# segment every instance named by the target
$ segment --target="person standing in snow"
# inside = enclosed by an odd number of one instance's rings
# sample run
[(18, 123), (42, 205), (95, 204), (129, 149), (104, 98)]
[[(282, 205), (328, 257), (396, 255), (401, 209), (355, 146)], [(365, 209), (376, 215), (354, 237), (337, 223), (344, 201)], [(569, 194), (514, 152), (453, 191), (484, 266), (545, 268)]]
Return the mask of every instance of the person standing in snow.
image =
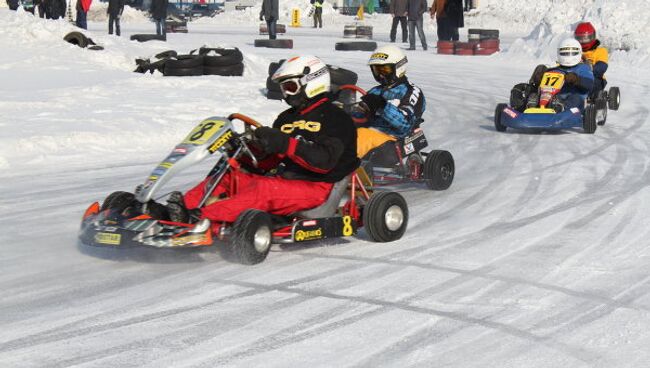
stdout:
[(425, 36), (423, 28), (423, 15), (427, 10), (427, 5), (426, 0), (408, 0), (407, 6), (407, 10), (409, 30), (409, 42), (410, 46), (408, 50), (415, 50), (415, 34), (416, 28), (421, 42), (423, 50), (427, 51), (427, 45)]
[(401, 24), (402, 36), (402, 42), (406, 44), (408, 35), (407, 26), (408, 4), (408, 0), (392, 0), (390, 3), (389, 10), (393, 18), (392, 24), (390, 32), (390, 42), (396, 42), (396, 37), (397, 27), (398, 23)]
[(449, 30), (449, 21), (445, 9), (447, 0), (434, 0), (434, 1), (430, 9), (430, 15), (432, 19), (435, 17), (437, 26), (437, 31), (438, 41), (451, 41), (451, 36)]
[(263, 0), (260, 15), (260, 21), (266, 20), (269, 35), (269, 39), (276, 39), (276, 24), (279, 17), (279, 0)]
[(40, 18), (44, 18), (45, 16), (45, 0), (36, 0), (34, 4), (38, 9), (39, 16)]
[(459, 28), (464, 28), (464, 20), (463, 7), (462, 0), (447, 0), (445, 8), (445, 14), (447, 15), (449, 24), (448, 27), (452, 41), (459, 41)]
[(92, 0), (77, 0), (76, 9), (76, 26), (80, 28), (87, 29), (87, 13), (91, 5)]
[(313, 5), (314, 9), (313, 17), (314, 21), (314, 25), (313, 28), (317, 28), (318, 24), (318, 28), (322, 28), (322, 8), (324, 1), (325, 0), (310, 0), (310, 3)]
[(153, 18), (156, 24), (156, 34), (159, 35), (166, 36), (166, 28), (165, 21), (167, 14), (168, 0), (152, 0), (150, 11)]
[(16, 11), (18, 9), (19, 5), (19, 1), (17, 0), (6, 0), (6, 2), (10, 10)]
[(109, 15), (108, 25), (108, 29), (109, 35), (113, 35), (113, 26), (115, 26), (115, 32), (117, 36), (120, 36), (120, 19), (122, 15), (124, 8), (124, 0), (108, 0), (107, 14)]

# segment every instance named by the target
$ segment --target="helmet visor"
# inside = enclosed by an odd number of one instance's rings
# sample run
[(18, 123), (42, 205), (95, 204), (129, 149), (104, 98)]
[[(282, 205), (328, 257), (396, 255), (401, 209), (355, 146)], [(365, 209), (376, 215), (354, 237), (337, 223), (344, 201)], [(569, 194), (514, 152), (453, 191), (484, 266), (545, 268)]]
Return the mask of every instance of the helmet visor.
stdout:
[(301, 89), (300, 78), (289, 78), (291, 79), (286, 79), (279, 82), (281, 91), (285, 96), (289, 95), (293, 96), (299, 93)]
[(371, 70), (374, 76), (379, 77), (377, 76), (382, 76), (386, 77), (391, 76), (394, 72), (394, 65), (390, 64), (385, 64), (381, 65), (371, 65)]
[(561, 56), (576, 56), (581, 54), (582, 52), (583, 51), (573, 48), (568, 48), (566, 49), (560, 49), (558, 53)]
[(586, 33), (584, 34), (579, 34), (575, 35), (575, 39), (581, 44), (587, 44), (593, 42), (595, 39), (595, 34), (591, 33), (591, 34)]

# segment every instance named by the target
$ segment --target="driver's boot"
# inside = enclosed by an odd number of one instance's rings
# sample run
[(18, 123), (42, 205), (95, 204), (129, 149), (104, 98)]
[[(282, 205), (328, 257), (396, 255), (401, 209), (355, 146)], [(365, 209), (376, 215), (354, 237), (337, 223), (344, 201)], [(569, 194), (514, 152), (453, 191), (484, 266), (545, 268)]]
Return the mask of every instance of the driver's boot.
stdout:
[(183, 197), (181, 192), (175, 191), (170, 194), (166, 204), (167, 211), (169, 215), (170, 221), (182, 223), (188, 223), (190, 218), (189, 213), (184, 203)]

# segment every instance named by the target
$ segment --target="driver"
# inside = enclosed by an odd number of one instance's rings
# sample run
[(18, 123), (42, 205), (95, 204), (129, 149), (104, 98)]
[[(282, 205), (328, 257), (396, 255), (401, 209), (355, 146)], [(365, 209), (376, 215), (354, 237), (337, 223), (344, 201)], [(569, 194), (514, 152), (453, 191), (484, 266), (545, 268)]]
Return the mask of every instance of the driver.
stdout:
[(556, 95), (557, 99), (551, 102), (550, 107), (559, 112), (573, 108), (577, 108), (583, 112), (586, 98), (592, 89), (594, 84), (594, 76), (590, 66), (586, 64), (582, 61), (582, 48), (579, 42), (571, 37), (560, 42), (557, 51), (557, 65), (548, 69), (545, 65), (540, 65), (536, 67), (530, 80), (529, 84), (522, 83), (517, 85), (511, 90), (510, 106), (522, 112), (529, 105), (537, 106), (539, 96), (537, 90), (542, 81), (544, 73), (550, 71), (561, 71), (564, 75), (564, 83), (560, 92)]
[(260, 163), (260, 167), (267, 169), (282, 167), (277, 175), (263, 175), (250, 173), (235, 169), (228, 172), (214, 190), (203, 208), (197, 207), (206, 190), (207, 178), (182, 196), (178, 191), (168, 199), (167, 209), (171, 220), (178, 222), (190, 222), (197, 219), (208, 218), (215, 224), (219, 222), (234, 222), (242, 211), (253, 208), (279, 215), (289, 215), (298, 211), (316, 207), (326, 201), (334, 183), (343, 179), (357, 168), (359, 161), (356, 156), (356, 129), (349, 115), (334, 105), (327, 96), (330, 91), (330, 75), (327, 65), (314, 56), (301, 56), (291, 58), (284, 62), (271, 78), (280, 85), (285, 100), (291, 107), (280, 114), (271, 127), (260, 127), (254, 131), (254, 143), (266, 156)]
[(372, 88), (361, 99), (368, 108), (369, 119), (367, 125), (358, 129), (357, 154), (359, 158), (363, 157), (372, 149), (381, 145), (386, 142), (406, 137), (414, 130), (426, 107), (425, 98), (420, 89), (408, 81), (406, 74), (407, 58), (401, 49), (391, 44), (378, 48), (371, 56), (368, 63), (375, 80), (381, 84)]
[(574, 35), (582, 47), (583, 55), (582, 54), (583, 60), (593, 67), (594, 79), (594, 87), (592, 93), (595, 96), (604, 89), (607, 83), (604, 75), (608, 68), (608, 50), (604, 47), (602, 47), (600, 42), (596, 37), (596, 31), (593, 25), (589, 22), (583, 22), (578, 24), (575, 30)]

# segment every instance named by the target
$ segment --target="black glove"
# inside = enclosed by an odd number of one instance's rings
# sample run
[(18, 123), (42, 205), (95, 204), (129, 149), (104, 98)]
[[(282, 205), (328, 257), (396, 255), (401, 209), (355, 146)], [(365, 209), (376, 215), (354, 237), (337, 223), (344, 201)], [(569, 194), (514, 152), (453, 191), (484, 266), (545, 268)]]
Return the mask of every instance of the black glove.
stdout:
[(568, 84), (573, 85), (577, 84), (579, 82), (579, 78), (577, 74), (572, 72), (570, 72), (565, 75), (565, 80)]
[(368, 107), (370, 111), (369, 111), (371, 115), (374, 115), (378, 109), (382, 108), (386, 105), (386, 101), (382, 96), (375, 94), (367, 94), (363, 96), (362, 95), (361, 99)]
[(264, 19), (263, 14), (260, 14), (259, 19), (261, 21), (265, 20)]
[(289, 140), (290, 136), (277, 129), (269, 127), (260, 127), (255, 130), (254, 133), (255, 138), (259, 141), (261, 147), (265, 152), (271, 154), (280, 153), (284, 153), (288, 150)]

